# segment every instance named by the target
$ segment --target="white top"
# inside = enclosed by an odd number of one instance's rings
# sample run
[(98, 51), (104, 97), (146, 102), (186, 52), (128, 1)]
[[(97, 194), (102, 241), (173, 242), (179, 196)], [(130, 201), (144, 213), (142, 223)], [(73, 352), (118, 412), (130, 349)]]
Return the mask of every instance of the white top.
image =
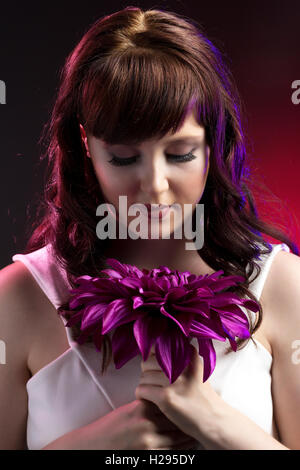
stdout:
[[(74, 341), (71, 328), (65, 327), (70, 348), (57, 358), (45, 366), (29, 379), (26, 385), (28, 396), (27, 449), (40, 449), (64, 434), (98, 419), (118, 407), (135, 400), (135, 390), (138, 385), (141, 369), (141, 356), (136, 356), (120, 369), (116, 370), (112, 361), (105, 374), (101, 375), (102, 356), (92, 344), (79, 345)], [(217, 356), (216, 367), (209, 379), (211, 385), (227, 403), (246, 415), (272, 436), (277, 437), (273, 419), (273, 408), (271, 390), (271, 374), (272, 356), (260, 342), (256, 341), (256, 345), (250, 340), (243, 349), (224, 355), (224, 349), (228, 348), (229, 342), (213, 341)], [(65, 273), (52, 257), (50, 244), (29, 254), (15, 254), (12, 258), (13, 262), (19, 260), (24, 263), (46, 295), (56, 308), (68, 300), (70, 287)], [(286, 244), (272, 244), (272, 252), (268, 255), (262, 255), (258, 261), (262, 269), (260, 274), (249, 288), (259, 299), (274, 256), (279, 250), (290, 251)], [(66, 320), (60, 316), (65, 325)], [(243, 308), (244, 313), (249, 313)]]

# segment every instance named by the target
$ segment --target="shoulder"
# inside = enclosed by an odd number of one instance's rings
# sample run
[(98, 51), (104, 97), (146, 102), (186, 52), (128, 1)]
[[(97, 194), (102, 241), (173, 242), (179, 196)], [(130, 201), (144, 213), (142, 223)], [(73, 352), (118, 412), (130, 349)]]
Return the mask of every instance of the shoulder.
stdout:
[(0, 270), (0, 318), (1, 338), (9, 347), (13, 351), (19, 351), (11, 354), (11, 358), (15, 358), (17, 361), (18, 354), (22, 356), (26, 362), (39, 331), (42, 323), (48, 315), (45, 313), (55, 309), (34, 279), (30, 272), (20, 260), (6, 266)]
[(300, 317), (300, 257), (292, 253), (281, 250), (275, 255), (265, 282), (261, 296), (261, 300), (266, 316), (265, 320), (270, 341), (275, 347), (278, 340), (278, 335), (281, 328), (292, 330), (299, 327)]
[(28, 270), (24, 264), (20, 261), (16, 261), (0, 269), (0, 291), (1, 295), (8, 294), (12, 293), (15, 290), (21, 289), (28, 286), (28, 283), (30, 283), (30, 274)]
[(270, 307), (279, 316), (278, 320), (284, 320), (286, 309), (286, 307), (289, 307), (290, 315), (299, 315), (298, 311), (300, 299), (300, 257), (292, 253), (281, 250), (275, 255), (263, 288), (262, 295), (264, 305), (270, 310)]
[(6, 266), (0, 270), (0, 294), (2, 303), (6, 301), (14, 305), (18, 304), (24, 306), (30, 305), (31, 307), (37, 302), (48, 300), (28, 269), (21, 261), (15, 261), (15, 262)]

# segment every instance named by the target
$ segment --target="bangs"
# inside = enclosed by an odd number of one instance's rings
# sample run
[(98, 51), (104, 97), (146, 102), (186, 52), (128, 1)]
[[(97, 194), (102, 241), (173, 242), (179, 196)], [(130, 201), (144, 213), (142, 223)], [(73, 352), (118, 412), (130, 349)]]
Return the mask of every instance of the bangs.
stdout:
[(206, 125), (207, 110), (211, 107), (208, 101), (210, 94), (205, 85), (206, 81), (199, 77), (189, 64), (182, 59), (159, 51), (140, 48), (129, 48), (125, 51), (95, 62), (83, 81), (78, 113), (82, 123), (87, 132), (103, 140), (109, 144), (136, 144), (145, 140), (156, 138), (160, 139), (168, 133), (174, 134), (181, 126), (188, 112), (196, 105), (197, 122), (201, 125)]

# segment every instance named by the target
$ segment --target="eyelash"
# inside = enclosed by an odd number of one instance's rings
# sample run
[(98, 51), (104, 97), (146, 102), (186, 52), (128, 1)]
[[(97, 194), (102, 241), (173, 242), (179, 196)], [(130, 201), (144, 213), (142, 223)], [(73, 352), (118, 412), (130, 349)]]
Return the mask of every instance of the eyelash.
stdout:
[[(133, 157), (125, 159), (116, 157), (117, 156), (112, 155), (113, 158), (108, 162), (112, 164), (112, 165), (119, 166), (124, 166), (132, 164), (136, 162), (137, 158), (138, 157)], [(197, 157), (192, 154), (193, 151), (190, 151), (190, 152), (184, 155), (175, 155), (167, 154), (168, 157), (171, 157), (171, 160), (174, 160), (176, 163), (187, 162), (194, 160)]]

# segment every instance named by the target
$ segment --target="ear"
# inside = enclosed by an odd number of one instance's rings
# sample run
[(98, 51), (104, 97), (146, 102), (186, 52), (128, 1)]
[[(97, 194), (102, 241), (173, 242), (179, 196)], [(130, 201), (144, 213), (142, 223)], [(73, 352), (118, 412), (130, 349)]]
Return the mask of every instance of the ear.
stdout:
[(90, 155), (88, 145), (86, 133), (83, 126), (82, 125), (81, 123), (80, 126), (80, 131), (81, 137), (86, 149), (86, 153), (89, 158), (90, 158)]

